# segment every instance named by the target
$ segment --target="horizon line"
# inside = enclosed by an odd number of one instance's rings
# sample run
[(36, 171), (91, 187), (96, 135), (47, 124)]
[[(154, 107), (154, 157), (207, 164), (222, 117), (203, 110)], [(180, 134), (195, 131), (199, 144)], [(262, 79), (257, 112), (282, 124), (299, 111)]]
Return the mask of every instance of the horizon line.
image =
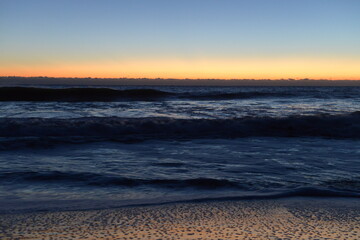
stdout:
[(93, 79), (116, 80), (190, 80), (194, 81), (205, 80), (210, 81), (208, 80), (227, 81), (360, 81), (360, 79), (337, 79), (317, 78), (175, 78), (169, 77), (165, 78), (159, 77), (90, 77), (92, 76), (84, 77), (80, 77), (72, 76), (74, 77), (44, 76), (41, 75), (37, 76), (23, 76), (11, 75), (13, 76), (7, 75), (9, 76), (0, 76), (0, 78), (38, 78), (61, 79)]
[(355, 80), (345, 79), (341, 80), (327, 79), (308, 79), (310, 78), (296, 79), (291, 78), (283, 79), (211, 79), (167, 78), (125, 78), (127, 77), (118, 78), (68, 77), (56, 77), (36, 76), (30, 77), (8, 76), (0, 77), (0, 86), (4, 87), (9, 86), (29, 86), (33, 85), (42, 86), (52, 85), (81, 86), (216, 86), (220, 87), (233, 86), (233, 87), (240, 86), (299, 86), (311, 86), (315, 87), (318, 86), (347, 86), (360, 87), (360, 79)]

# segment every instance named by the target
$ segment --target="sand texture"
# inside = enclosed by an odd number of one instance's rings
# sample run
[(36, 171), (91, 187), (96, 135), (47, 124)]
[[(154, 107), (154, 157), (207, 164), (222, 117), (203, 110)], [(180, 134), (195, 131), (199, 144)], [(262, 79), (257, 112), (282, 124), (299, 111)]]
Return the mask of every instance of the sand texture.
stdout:
[(159, 205), (155, 206), (129, 207), (115, 209), (99, 210), (54, 212), (4, 214), (0, 215), (0, 239), (7, 239), (360, 239), (360, 201), (356, 199), (317, 199), (306, 198), (302, 199), (265, 200), (251, 201), (234, 201), (195, 203), (183, 203)]

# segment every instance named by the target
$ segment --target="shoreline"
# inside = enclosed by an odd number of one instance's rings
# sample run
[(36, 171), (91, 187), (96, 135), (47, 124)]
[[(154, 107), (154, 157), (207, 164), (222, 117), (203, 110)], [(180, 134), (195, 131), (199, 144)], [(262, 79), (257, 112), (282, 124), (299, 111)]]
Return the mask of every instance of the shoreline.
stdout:
[(360, 239), (360, 199), (342, 198), (324, 198), (298, 197), (296, 198), (257, 200), (243, 200), (173, 203), (155, 205), (127, 207), (99, 210), (86, 210), (43, 212), (4, 214), (0, 214), (0, 239), (63, 239), (67, 238), (74, 239), (285, 239)]
[(271, 201), (291, 199), (343, 199), (349, 199), (360, 200), (360, 194), (341, 191), (327, 190), (319, 188), (298, 188), (298, 189), (286, 192), (277, 192), (265, 194), (258, 194), (230, 195), (207, 196), (197, 195), (192, 195), (192, 197), (179, 196), (175, 196), (164, 198), (151, 198), (119, 200), (111, 199), (106, 200), (92, 199), (55, 200), (22, 200), (18, 201), (10, 200), (4, 200), (0, 201), (0, 215), (11, 214), (23, 214), (30, 213), (53, 212), (80, 211), (89, 211), (125, 208), (146, 207), (153, 207), (165, 205), (184, 204), (218, 202), (232, 202), (255, 201)]

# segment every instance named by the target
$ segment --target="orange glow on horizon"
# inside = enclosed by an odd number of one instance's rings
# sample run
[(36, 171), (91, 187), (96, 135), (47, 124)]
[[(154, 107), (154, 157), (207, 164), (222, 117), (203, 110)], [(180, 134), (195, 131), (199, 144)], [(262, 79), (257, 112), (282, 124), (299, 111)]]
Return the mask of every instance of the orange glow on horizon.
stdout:
[(209, 60), (193, 59), (191, 60), (149, 60), (127, 61), (75, 63), (63, 63), (42, 65), (38, 64), (18, 66), (14, 65), (0, 66), (0, 76), (37, 76), (60, 77), (82, 77), (115, 78), (169, 78), (182, 79), (186, 78), (193, 79), (285, 79), (289, 78), (298, 79), (310, 78), (308, 79), (355, 80), (360, 80), (360, 60), (315, 59), (272, 59), (228, 60)]

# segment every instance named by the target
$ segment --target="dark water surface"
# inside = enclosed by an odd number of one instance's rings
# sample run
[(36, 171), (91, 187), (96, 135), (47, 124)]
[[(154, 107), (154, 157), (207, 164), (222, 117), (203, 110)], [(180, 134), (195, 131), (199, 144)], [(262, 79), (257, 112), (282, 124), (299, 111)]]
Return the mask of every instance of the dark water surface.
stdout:
[(360, 88), (355, 87), (150, 87), (78, 88), (68, 88), (59, 86), (50, 88), (0, 88), (0, 191), (1, 211), (15, 209), (21, 205), (23, 209), (34, 208), (35, 204), (41, 209), (52, 209), (47, 203), (53, 201), (66, 202), (67, 207), (73, 204), (86, 208), (87, 201), (96, 201), (100, 207), (102, 202), (111, 201), (113, 206), (119, 206), (140, 203), (232, 197), (245, 198), (304, 196), (360, 197)]

